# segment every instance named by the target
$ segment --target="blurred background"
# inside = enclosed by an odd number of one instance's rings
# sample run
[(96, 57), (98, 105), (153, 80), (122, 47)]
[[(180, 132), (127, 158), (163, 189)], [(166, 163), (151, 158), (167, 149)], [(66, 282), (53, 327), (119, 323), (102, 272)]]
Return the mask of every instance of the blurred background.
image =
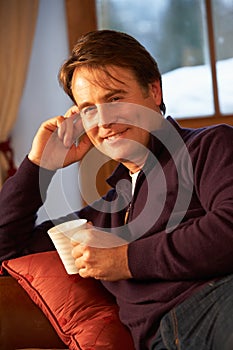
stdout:
[[(129, 33), (139, 40), (151, 53), (157, 61), (163, 77), (164, 100), (167, 107), (167, 113), (177, 119), (181, 125), (192, 127), (215, 124), (221, 122), (233, 124), (233, 0), (56, 0), (0, 0), (0, 40), (1, 44), (0, 57), (0, 186), (16, 169), (29, 151), (32, 140), (42, 121), (54, 116), (63, 114), (71, 106), (71, 102), (58, 84), (57, 75), (60, 67), (69, 54), (75, 42), (81, 34), (94, 29), (115, 29)], [(81, 207), (83, 203), (79, 188), (80, 184), (77, 164), (57, 172), (49, 189), (49, 195), (44, 209), (40, 211), (39, 221), (49, 217), (56, 217)], [(108, 164), (101, 173), (101, 179), (111, 171), (112, 165)], [(103, 183), (99, 192), (103, 192), (107, 189)]]

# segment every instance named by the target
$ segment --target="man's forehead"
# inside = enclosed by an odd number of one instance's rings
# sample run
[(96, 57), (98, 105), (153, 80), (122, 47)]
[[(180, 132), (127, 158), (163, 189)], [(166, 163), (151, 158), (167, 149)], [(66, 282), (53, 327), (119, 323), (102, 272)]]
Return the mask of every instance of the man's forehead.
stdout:
[(123, 86), (127, 86), (128, 81), (135, 80), (134, 74), (129, 69), (121, 67), (115, 66), (109, 66), (101, 68), (102, 67), (93, 68), (95, 67), (87, 67), (83, 66), (85, 67), (76, 68), (73, 76), (72, 85), (83, 84), (85, 81), (89, 83), (94, 85), (99, 86), (107, 90), (117, 89), (121, 86), (123, 89)]

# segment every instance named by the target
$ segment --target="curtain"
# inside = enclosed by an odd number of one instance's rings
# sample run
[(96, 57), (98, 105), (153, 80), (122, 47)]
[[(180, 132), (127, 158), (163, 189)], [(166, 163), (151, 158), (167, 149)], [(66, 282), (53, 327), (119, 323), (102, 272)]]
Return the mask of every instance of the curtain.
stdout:
[(13, 153), (10, 142), (10, 134), (16, 120), (20, 102), (26, 77), (33, 41), (36, 23), (39, 0), (0, 0), (0, 40), (1, 44), (0, 57), (0, 132), (0, 188), (7, 177), (13, 174), (15, 170), (13, 157)]

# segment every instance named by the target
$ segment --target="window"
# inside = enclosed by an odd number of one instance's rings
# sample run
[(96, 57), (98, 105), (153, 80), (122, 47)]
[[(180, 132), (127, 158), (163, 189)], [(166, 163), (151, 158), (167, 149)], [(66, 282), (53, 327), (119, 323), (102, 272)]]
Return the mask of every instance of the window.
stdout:
[(157, 61), (163, 78), (163, 87), (164, 99), (167, 109), (167, 113), (182, 121), (198, 120), (198, 125), (215, 123), (223, 121), (233, 124), (233, 10), (233, 0), (152, 0), (96, 0), (97, 21), (99, 29), (113, 29), (127, 32), (139, 40), (150, 52)]

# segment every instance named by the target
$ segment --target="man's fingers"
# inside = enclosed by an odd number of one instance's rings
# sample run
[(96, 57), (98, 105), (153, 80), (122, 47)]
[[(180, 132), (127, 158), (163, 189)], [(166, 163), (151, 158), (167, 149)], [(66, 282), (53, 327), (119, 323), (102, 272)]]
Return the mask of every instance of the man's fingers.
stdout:
[(59, 138), (63, 143), (65, 147), (70, 148), (73, 143), (74, 139), (74, 131), (73, 118), (64, 118), (61, 124), (59, 125), (58, 126), (58, 136)]
[(66, 118), (64, 117), (58, 121), (58, 136), (59, 138), (63, 143), (65, 147), (69, 148), (71, 147), (73, 143), (75, 143), (82, 134), (84, 134), (84, 131), (81, 118), (79, 114), (78, 113), (74, 113), (69, 117)]
[(72, 106), (72, 107), (68, 109), (64, 116), (65, 118), (69, 118), (74, 115), (77, 114), (79, 114), (79, 110), (77, 106), (75, 105)]

